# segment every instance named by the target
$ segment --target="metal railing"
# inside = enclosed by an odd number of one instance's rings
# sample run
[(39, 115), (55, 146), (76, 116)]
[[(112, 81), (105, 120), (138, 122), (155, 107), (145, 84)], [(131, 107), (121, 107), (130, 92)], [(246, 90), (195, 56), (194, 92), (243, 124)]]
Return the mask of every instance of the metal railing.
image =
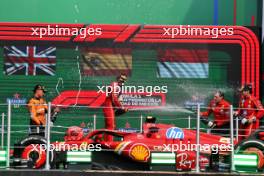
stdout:
[[(198, 147), (196, 151), (196, 167), (195, 171), (200, 173), (200, 134), (201, 130), (206, 130), (203, 128), (201, 128), (200, 120), (200, 115), (201, 109), (205, 108), (209, 108), (207, 107), (201, 107), (200, 104), (197, 104), (197, 108), (195, 113), (191, 114), (193, 115), (188, 114), (186, 118), (181, 118), (167, 119), (170, 120), (185, 119), (187, 122), (187, 129), (196, 129), (196, 143)], [(2, 112), (1, 135), (1, 144), (2, 150), (5, 146), (4, 142), (4, 138), (6, 133), (6, 140), (7, 138), (6, 147), (7, 155), (6, 168), (10, 168), (10, 157), (11, 135), (12, 131), (11, 130), (11, 126), (15, 126), (11, 124), (12, 107), (11, 103), (9, 100), (7, 107), (7, 116), (3, 113)], [(48, 110), (47, 114), (45, 132), (45, 137), (47, 140), (47, 151), (49, 151), (50, 144), (51, 138), (50, 134), (52, 133), (51, 128), (55, 128), (55, 127), (64, 129), (68, 127), (66, 126), (55, 126), (51, 127), (51, 110), (53, 105), (50, 102), (46, 105), (48, 106)], [(232, 105), (227, 109), (230, 111), (230, 129), (226, 129), (230, 131), (230, 141), (232, 146), (234, 146), (234, 119), (233, 115), (234, 109)], [(134, 119), (139, 119), (139, 125), (140, 123), (139, 132), (142, 133), (143, 131), (143, 115), (144, 114), (140, 113), (140, 116), (129, 117), (129, 118)], [(101, 118), (103, 119), (104, 117), (99, 117), (98, 115), (94, 114), (92, 118), (93, 125), (93, 129), (94, 131), (97, 127), (97, 121)], [(235, 120), (235, 135), (237, 141), (239, 137), (239, 121), (237, 117)], [(50, 152), (46, 152), (46, 158), (45, 169), (48, 170), (50, 169), (49, 160), (50, 156)], [(231, 171), (234, 171), (233, 159), (234, 157), (234, 150), (231, 150)], [(195, 119), (196, 121), (196, 128), (192, 128), (192, 123)], [(5, 117), (7, 117), (6, 121), (7, 125), (5, 125)], [(87, 106), (80, 106), (78, 107), (83, 107), (87, 108)], [(5, 126), (7, 130), (5, 132)], [(250, 109), (248, 108), (243, 108), (246, 109)], [(193, 116), (196, 114), (196, 117)], [(165, 119), (160, 119), (163, 120), (167, 120)], [(75, 106), (73, 107), (77, 107), (79, 106)], [(148, 109), (150, 112), (151, 110)]]

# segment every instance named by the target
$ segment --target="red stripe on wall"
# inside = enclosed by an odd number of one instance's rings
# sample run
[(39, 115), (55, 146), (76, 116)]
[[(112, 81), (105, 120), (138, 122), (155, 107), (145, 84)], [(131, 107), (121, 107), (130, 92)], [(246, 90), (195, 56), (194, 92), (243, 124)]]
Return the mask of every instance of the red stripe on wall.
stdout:
[(176, 62), (195, 63), (208, 63), (208, 50), (206, 49), (168, 49), (164, 50), (158, 50), (158, 53), (159, 61), (166, 62)]
[(251, 19), (251, 26), (255, 26), (255, 16), (252, 16)]
[(238, 1), (234, 0), (234, 12), (233, 16), (234, 14), (233, 21), (233, 25), (236, 25), (236, 21), (237, 21), (236, 17), (237, 13), (237, 2)]
[(131, 55), (132, 51), (132, 49), (130, 48), (96, 48), (98, 47), (92, 48), (93, 47), (89, 48), (85, 48), (81, 50), (84, 52), (91, 52), (103, 54), (118, 54)]

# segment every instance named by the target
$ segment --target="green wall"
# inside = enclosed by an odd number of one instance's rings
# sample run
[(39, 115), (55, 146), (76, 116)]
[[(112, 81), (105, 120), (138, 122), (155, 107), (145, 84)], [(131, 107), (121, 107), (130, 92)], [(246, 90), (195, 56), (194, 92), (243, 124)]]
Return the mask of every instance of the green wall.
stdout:
[[(38, 0), (1, 0), (0, 5), (0, 22), (38, 22), (61, 23), (90, 23), (113, 24), (171, 24), (210, 25), (214, 24), (214, 0), (126, 0), (124, 1), (116, 0), (48, 0), (44, 1)], [(192, 93), (199, 92), (203, 94), (208, 94), (206, 98), (209, 100), (213, 89), (224, 88), (228, 93), (228, 100), (233, 101), (231, 88), (226, 85), (228, 64), (230, 57), (228, 54), (218, 50), (209, 53), (209, 61), (214, 65), (210, 69), (210, 79), (201, 82), (193, 80), (189, 81), (168, 80), (164, 79), (162, 81), (155, 79), (156, 65), (156, 52), (153, 50), (136, 50), (132, 52), (133, 58), (133, 72), (128, 84), (134, 85), (138, 84), (153, 85), (168, 85), (170, 94), (167, 97), (169, 103), (177, 102), (179, 95), (182, 99), (191, 97)], [(51, 77), (41, 76), (34, 77), (32, 76), (6, 76), (0, 73), (0, 103), (5, 103), (7, 97), (12, 97), (15, 92), (19, 93), (22, 97), (29, 98), (32, 94), (32, 88), (35, 84), (40, 83), (45, 84), (49, 91), (47, 98), (49, 101), (57, 95), (55, 88), (59, 78), (63, 78), (64, 84), (59, 86), (60, 91), (73, 89), (78, 90), (79, 78), (76, 60), (77, 53), (72, 49), (57, 48), (57, 63), (56, 76)], [(182, 127), (186, 126), (187, 120), (181, 120), (190, 114), (173, 111), (158, 112), (146, 111), (144, 112), (131, 112), (124, 116), (118, 118), (118, 127), (124, 127), (128, 121), (132, 127), (138, 127), (140, 114), (144, 115), (151, 114), (160, 117), (159, 122), (174, 123)], [(92, 122), (92, 118), (93, 114), (97, 114), (98, 120), (98, 127), (103, 127), (103, 119), (101, 111), (73, 108), (62, 111), (56, 124), (64, 126), (77, 125), (79, 126), (81, 122)], [(255, 0), (237, 0), (237, 25), (249, 26), (251, 23), (251, 16), (256, 16), (256, 22), (260, 21), (258, 9), (259, 1)], [(12, 120), (14, 125), (11, 129), (16, 132), (11, 134), (13, 141), (17, 140), (21, 138), (22, 132), (26, 135), (27, 126), (18, 126), (28, 124), (29, 117), (26, 108), (22, 107), (18, 108), (13, 108), (13, 113)], [(218, 8), (218, 19), (219, 25), (233, 25), (233, 11), (234, 5), (232, 0), (219, 0)], [(109, 84), (115, 77), (82, 77), (82, 89), (96, 89), (96, 85), (101, 84)], [(60, 135), (53, 135), (54, 140), (63, 137), (64, 128), (54, 128), (55, 133)], [(3, 67), (3, 52), (0, 48), (0, 68)], [(190, 86), (190, 82), (199, 85), (199, 89), (193, 90)], [(6, 111), (6, 106), (0, 106), (1, 113)]]
[[(120, 24), (124, 23), (135, 24), (197, 24), (195, 25), (206, 24), (210, 25), (213, 24), (214, 6), (214, 0), (164, 0), (160, 1), (156, 0), (128, 0), (124, 1), (116, 0), (50, 0), (43, 1), (39, 0), (1, 0), (0, 13), (0, 21), (27, 22), (50, 22), (75, 23), (76, 21), (80, 23), (103, 23)], [(257, 17), (257, 10), (258, 0), (237, 0), (237, 25), (250, 25), (251, 16), (253, 15)], [(233, 25), (233, 9), (234, 7), (233, 0), (219, 0), (218, 5), (219, 25)]]

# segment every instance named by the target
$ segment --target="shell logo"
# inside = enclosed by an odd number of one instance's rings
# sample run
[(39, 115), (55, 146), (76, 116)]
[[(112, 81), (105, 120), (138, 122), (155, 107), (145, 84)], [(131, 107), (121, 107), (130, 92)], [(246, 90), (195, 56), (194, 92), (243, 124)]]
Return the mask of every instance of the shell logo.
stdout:
[(148, 161), (148, 160), (150, 156), (150, 152), (148, 147), (144, 144), (136, 143), (138, 144), (134, 144), (130, 149), (129, 156), (133, 159), (139, 161), (145, 162)]

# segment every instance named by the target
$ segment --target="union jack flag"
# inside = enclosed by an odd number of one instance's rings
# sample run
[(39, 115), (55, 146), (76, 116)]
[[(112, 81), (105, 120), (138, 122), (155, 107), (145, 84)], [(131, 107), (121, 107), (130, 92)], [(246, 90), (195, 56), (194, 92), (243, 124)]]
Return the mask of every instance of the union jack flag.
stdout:
[(4, 74), (9, 75), (51, 75), (51, 76), (55, 75), (56, 61), (56, 48), (54, 47), (38, 46), (4, 46)]

